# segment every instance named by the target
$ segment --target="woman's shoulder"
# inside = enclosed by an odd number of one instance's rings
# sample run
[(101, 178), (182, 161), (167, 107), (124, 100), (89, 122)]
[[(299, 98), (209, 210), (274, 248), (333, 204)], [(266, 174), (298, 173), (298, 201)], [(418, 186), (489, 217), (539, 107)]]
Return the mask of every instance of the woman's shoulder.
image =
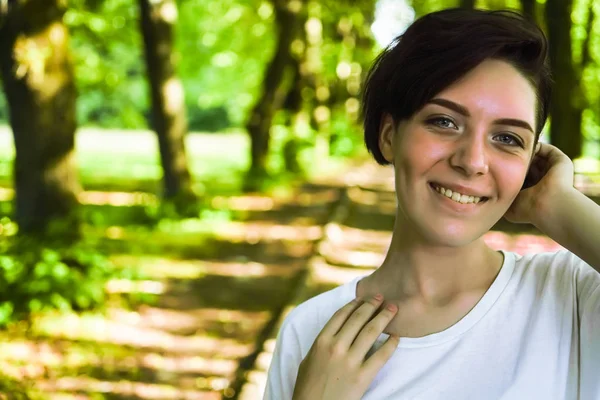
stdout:
[(559, 286), (576, 289), (579, 294), (585, 296), (600, 287), (600, 273), (573, 253), (565, 249), (561, 249), (556, 251), (525, 254), (521, 255), (514, 253), (515, 261), (515, 270), (522, 278), (542, 282), (546, 285)]
[(547, 252), (540, 252), (521, 254), (513, 253), (517, 267), (523, 269), (528, 269), (534, 271), (560, 271), (570, 273), (590, 273), (599, 274), (594, 269), (570, 251), (565, 249), (559, 249), (559, 250)]

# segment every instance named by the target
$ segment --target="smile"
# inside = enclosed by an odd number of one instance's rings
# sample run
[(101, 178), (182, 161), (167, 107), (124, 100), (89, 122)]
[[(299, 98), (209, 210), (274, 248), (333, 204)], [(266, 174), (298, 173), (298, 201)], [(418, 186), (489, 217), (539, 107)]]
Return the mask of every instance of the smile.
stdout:
[(474, 196), (463, 194), (457, 192), (453, 192), (452, 190), (445, 188), (431, 182), (430, 185), (435, 191), (453, 201), (457, 203), (464, 204), (477, 204), (481, 202), (485, 202), (487, 199), (486, 197), (482, 197)]

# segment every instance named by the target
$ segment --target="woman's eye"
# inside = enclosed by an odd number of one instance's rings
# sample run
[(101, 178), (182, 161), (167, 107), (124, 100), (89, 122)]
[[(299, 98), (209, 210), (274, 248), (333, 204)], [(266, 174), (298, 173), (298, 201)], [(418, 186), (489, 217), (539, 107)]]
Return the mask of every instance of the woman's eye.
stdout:
[(501, 134), (496, 136), (496, 138), (499, 138), (498, 142), (499, 141), (504, 144), (523, 147), (520, 141), (517, 140), (513, 135), (505, 134)]
[(435, 125), (434, 126), (446, 129), (458, 129), (458, 128), (454, 122), (450, 119), (445, 117), (437, 117), (431, 119), (427, 121), (429, 124)]

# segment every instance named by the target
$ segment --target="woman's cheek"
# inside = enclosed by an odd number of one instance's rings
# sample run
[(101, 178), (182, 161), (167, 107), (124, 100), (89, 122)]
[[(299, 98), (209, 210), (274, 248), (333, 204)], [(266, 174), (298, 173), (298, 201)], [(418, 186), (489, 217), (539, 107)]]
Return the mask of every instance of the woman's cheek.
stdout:
[(527, 171), (527, 166), (520, 163), (509, 163), (504, 165), (502, 169), (499, 172), (499, 176), (502, 181), (501, 182), (500, 187), (504, 189), (506, 196), (510, 198), (511, 203), (518, 195), (523, 185)]
[(403, 155), (406, 159), (410, 159), (417, 169), (426, 169), (440, 160), (445, 159), (449, 157), (450, 151), (447, 144), (433, 139), (430, 133), (419, 132), (421, 133), (417, 135), (413, 135), (412, 139), (403, 150)]

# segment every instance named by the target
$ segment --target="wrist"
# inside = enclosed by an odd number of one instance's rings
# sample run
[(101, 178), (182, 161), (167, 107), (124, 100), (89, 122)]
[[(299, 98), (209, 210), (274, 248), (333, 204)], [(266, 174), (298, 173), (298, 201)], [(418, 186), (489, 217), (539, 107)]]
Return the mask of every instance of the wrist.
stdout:
[(573, 205), (576, 200), (577, 196), (582, 196), (583, 194), (573, 187), (569, 188), (564, 188), (539, 195), (536, 199), (534, 210), (536, 210), (532, 219), (532, 224), (545, 234), (550, 235), (551, 231), (561, 224), (562, 215)]

